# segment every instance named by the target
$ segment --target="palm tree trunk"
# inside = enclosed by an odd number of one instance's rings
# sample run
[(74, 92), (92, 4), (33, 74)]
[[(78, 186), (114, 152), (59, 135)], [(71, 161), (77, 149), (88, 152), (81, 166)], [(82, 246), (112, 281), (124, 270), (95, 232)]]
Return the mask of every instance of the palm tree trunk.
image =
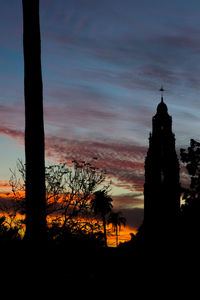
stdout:
[(40, 23), (39, 22), (39, 0), (22, 0), (23, 10), (23, 33), (24, 55), (24, 83), (25, 105), (25, 151), (26, 173), (26, 232), (25, 236), (28, 240), (35, 241), (41, 241), (46, 236), (46, 215), (45, 210), (46, 206), (45, 195), (45, 175), (44, 132), (43, 109), (43, 89), (42, 82), (41, 59)]
[(116, 225), (116, 247), (118, 247), (118, 225)]
[(104, 214), (103, 218), (103, 222), (104, 234), (105, 247), (107, 247), (107, 238), (106, 225), (106, 219)]

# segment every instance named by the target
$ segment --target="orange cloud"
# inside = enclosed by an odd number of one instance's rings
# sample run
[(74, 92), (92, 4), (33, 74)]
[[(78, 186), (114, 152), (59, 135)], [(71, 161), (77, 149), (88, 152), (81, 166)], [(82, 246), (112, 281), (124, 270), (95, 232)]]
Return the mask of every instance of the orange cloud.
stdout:
[(5, 193), (3, 192), (7, 193), (5, 192), (11, 192), (11, 188), (9, 182), (10, 181), (4, 180), (0, 180), (0, 193)]

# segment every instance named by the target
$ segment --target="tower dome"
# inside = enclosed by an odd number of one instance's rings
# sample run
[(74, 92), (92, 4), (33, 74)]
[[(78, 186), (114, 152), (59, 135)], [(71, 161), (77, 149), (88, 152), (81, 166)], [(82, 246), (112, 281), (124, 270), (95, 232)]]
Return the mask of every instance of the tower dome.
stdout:
[(157, 113), (160, 114), (164, 114), (168, 113), (168, 109), (166, 104), (164, 103), (163, 98), (162, 96), (161, 98), (161, 102), (158, 104), (157, 109)]

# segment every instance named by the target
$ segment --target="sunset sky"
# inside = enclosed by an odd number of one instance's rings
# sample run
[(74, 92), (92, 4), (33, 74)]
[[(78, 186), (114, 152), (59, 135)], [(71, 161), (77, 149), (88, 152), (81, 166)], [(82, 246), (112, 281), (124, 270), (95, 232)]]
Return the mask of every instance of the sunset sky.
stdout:
[[(166, 91), (164, 97), (169, 113), (173, 118), (173, 130), (176, 136), (177, 155), (181, 147), (188, 147), (190, 138), (199, 139), (200, 123), (200, 0), (194, 0), (65, 0), (41, 0), (40, 10), (41, 23), (45, 129), (46, 137), (46, 158), (52, 162), (79, 159), (92, 162), (94, 157), (99, 158), (94, 162), (97, 167), (106, 168), (109, 178), (113, 180), (111, 195), (113, 196), (115, 208), (123, 211), (130, 227), (136, 227), (141, 223), (143, 208), (144, 160), (148, 146), (148, 138), (151, 127), (152, 116), (156, 113), (156, 107), (160, 100), (159, 86), (163, 85)], [(13, 169), (18, 158), (24, 159), (24, 106), (23, 83), (22, 11), (21, 0), (0, 0), (0, 172), (0, 180), (1, 192), (6, 191), (10, 174), (9, 168)]]

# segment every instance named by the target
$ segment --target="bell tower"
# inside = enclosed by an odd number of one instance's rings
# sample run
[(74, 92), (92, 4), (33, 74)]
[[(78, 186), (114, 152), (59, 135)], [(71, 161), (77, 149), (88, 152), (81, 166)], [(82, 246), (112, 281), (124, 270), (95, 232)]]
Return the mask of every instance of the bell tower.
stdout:
[(145, 161), (145, 173), (144, 196), (144, 226), (145, 232), (151, 235), (155, 234), (161, 238), (171, 234), (175, 227), (179, 213), (180, 205), (180, 195), (179, 172), (179, 164), (175, 148), (175, 137), (172, 131), (172, 118), (168, 113), (167, 105), (164, 103), (163, 96), (164, 89), (161, 87), (161, 102), (158, 104), (156, 113), (152, 120), (152, 132), (149, 137), (149, 147)]

